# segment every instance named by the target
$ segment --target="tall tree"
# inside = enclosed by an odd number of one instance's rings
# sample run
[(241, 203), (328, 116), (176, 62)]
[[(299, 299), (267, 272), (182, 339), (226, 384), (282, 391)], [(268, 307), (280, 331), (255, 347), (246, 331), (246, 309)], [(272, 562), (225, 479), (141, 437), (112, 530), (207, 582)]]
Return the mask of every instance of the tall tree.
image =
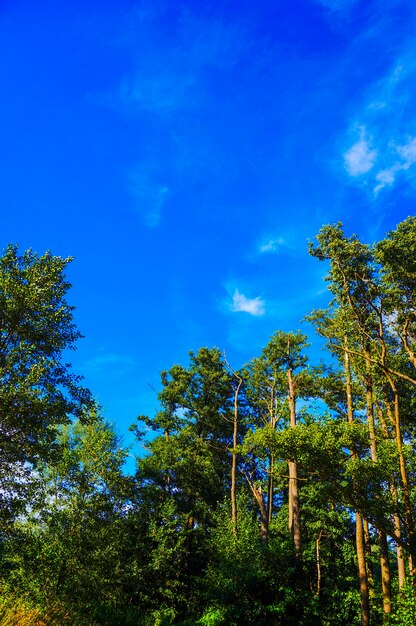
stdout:
[[(294, 333), (286, 333), (278, 330), (271, 338), (259, 357), (249, 364), (248, 371), (250, 375), (249, 394), (264, 424), (275, 430), (280, 420), (280, 425), (284, 428), (285, 407), (289, 417), (287, 427), (296, 428), (297, 416), (296, 402), (298, 397), (307, 397), (310, 393), (311, 378), (307, 368), (307, 358), (303, 351), (308, 345), (306, 336), (298, 332)], [(301, 521), (297, 459), (288, 459), (289, 476), (288, 480), (289, 516), (288, 525), (293, 538), (298, 573), (301, 573), (302, 553), (302, 544)], [(269, 458), (268, 507), (271, 513), (273, 502), (273, 488), (274, 458), (272, 453)], [(261, 512), (261, 520), (265, 516)]]
[[(139, 458), (136, 480), (138, 495), (138, 516), (141, 508), (147, 511), (151, 533), (149, 544), (149, 560), (161, 565), (166, 575), (166, 587), (172, 590), (172, 606), (179, 614), (193, 597), (195, 578), (206, 568), (207, 556), (206, 543), (214, 512), (230, 495), (233, 472), (235, 411), (232, 378), (222, 354), (218, 349), (201, 348), (195, 353), (190, 353), (190, 367), (176, 365), (162, 373), (162, 388), (159, 394), (161, 409), (153, 419), (140, 417), (157, 435), (148, 445), (151, 456)], [(162, 538), (162, 528), (166, 529), (167, 546)], [(171, 553), (167, 561), (167, 547)]]
[(374, 257), (381, 265), (381, 282), (385, 297), (385, 303), (386, 313), (389, 318), (389, 323), (399, 338), (412, 365), (416, 368), (415, 344), (416, 338), (416, 217), (409, 217), (398, 225), (396, 229), (388, 233), (387, 237), (374, 245)]
[[(318, 328), (329, 337), (333, 347), (339, 350), (344, 359), (346, 393), (347, 401), (347, 418), (349, 423), (354, 422), (354, 410), (352, 390), (352, 379), (350, 353), (351, 341), (351, 332), (355, 329), (352, 319), (357, 317), (360, 329), (365, 329), (365, 324), (371, 316), (371, 309), (366, 302), (362, 305), (362, 297), (367, 283), (371, 278), (371, 269), (369, 265), (371, 254), (367, 247), (360, 243), (356, 237), (346, 239), (340, 223), (334, 226), (324, 226), (317, 235), (317, 244), (309, 248), (311, 254), (320, 260), (330, 260), (330, 269), (326, 279), (329, 283), (329, 288), (334, 297), (331, 305), (336, 310), (331, 320), (327, 317), (321, 315), (321, 323)], [(360, 591), (361, 613), (361, 626), (367, 626), (370, 620), (369, 585), (367, 566), (365, 556), (365, 542), (364, 521), (360, 512), (356, 510), (356, 545)], [(356, 450), (351, 450), (352, 457), (357, 458)], [(352, 333), (353, 341), (357, 333)], [(315, 322), (319, 319), (315, 315)], [(324, 319), (326, 324), (321, 324)]]
[[(365, 389), (367, 420), (369, 431), (372, 462), (376, 464), (378, 459), (376, 437), (373, 386), (372, 381), (374, 366), (378, 366), (378, 372), (385, 375), (396, 398), (395, 406), (396, 418), (395, 438), (400, 460), (400, 471), (402, 480), (410, 554), (412, 557), (414, 538), (414, 522), (411, 511), (409, 487), (402, 444), (396, 377), (400, 372), (400, 378), (408, 378), (395, 363), (395, 353), (391, 348), (396, 342), (390, 331), (386, 310), (387, 294), (380, 281), (377, 267), (370, 247), (361, 243), (356, 236), (348, 238), (344, 235), (341, 224), (323, 227), (317, 237), (317, 245), (310, 248), (311, 254), (321, 260), (330, 260), (330, 269), (327, 279), (330, 283), (330, 290), (334, 296), (333, 305), (344, 320), (348, 320), (350, 334), (346, 344), (334, 343), (335, 348), (357, 357), (356, 368), (362, 379)], [(380, 529), (379, 533), (383, 592), (383, 606), (386, 613), (390, 612), (390, 580), (387, 539), (384, 532)], [(348, 332), (344, 330), (346, 338)]]
[(228, 368), (230, 371), (232, 376), (233, 400), (233, 439), (232, 456), (231, 479), (231, 515), (232, 531), (235, 537), (237, 533), (237, 467), (238, 465), (237, 452), (239, 429), (239, 399), (240, 393), (243, 383), (243, 379), (239, 373), (234, 371), (228, 362), (227, 363)]
[(90, 393), (80, 385), (80, 377), (75, 375), (63, 359), (64, 350), (75, 348), (75, 343), (81, 336), (73, 321), (73, 308), (65, 299), (70, 286), (65, 277), (65, 268), (72, 259), (53, 256), (48, 252), (40, 256), (31, 250), (20, 253), (16, 245), (9, 245), (0, 259), (0, 445), (1, 452), (0, 471), (0, 515), (4, 521), (10, 518), (14, 506), (21, 502), (19, 495), (27, 489), (32, 475), (32, 468), (40, 460), (50, 457), (56, 450), (56, 425), (68, 422), (71, 416), (78, 415), (90, 401)]

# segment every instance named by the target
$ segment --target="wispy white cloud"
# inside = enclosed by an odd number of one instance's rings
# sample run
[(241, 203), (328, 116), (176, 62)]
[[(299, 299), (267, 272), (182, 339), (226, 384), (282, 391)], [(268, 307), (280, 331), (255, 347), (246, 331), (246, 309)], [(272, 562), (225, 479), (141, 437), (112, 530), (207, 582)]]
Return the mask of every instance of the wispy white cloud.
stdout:
[(102, 354), (91, 358), (86, 361), (84, 365), (84, 369), (95, 373), (101, 373), (110, 370), (114, 375), (114, 371), (124, 370), (134, 365), (135, 361), (132, 359), (123, 355), (112, 353), (108, 353), (106, 354)]
[(161, 69), (157, 75), (150, 74), (148, 75), (138, 74), (132, 77), (123, 77), (119, 91), (119, 96), (122, 103), (126, 104), (133, 103), (137, 108), (158, 113), (168, 113), (179, 107), (183, 107), (193, 102), (189, 96), (195, 81), (192, 74), (182, 74), (173, 70), (169, 71)]
[(169, 10), (168, 3), (159, 3), (158, 10), (150, 8), (136, 13), (136, 17), (132, 17), (131, 38), (128, 43), (133, 51), (140, 49), (140, 55), (136, 53), (132, 71), (122, 77), (117, 95), (122, 105), (129, 105), (159, 114), (168, 114), (175, 110), (194, 108), (204, 96), (205, 71), (208, 66), (226, 71), (234, 67), (241, 57), (251, 47), (251, 38), (242, 22), (226, 20), (217, 17), (199, 16), (197, 12), (178, 8), (175, 45), (164, 45), (164, 34), (160, 27), (164, 12)]
[(265, 301), (258, 297), (252, 299), (248, 298), (237, 289), (236, 289), (233, 295), (233, 301), (230, 309), (234, 312), (244, 312), (249, 314), (253, 316), (261, 316), (265, 314)]
[(366, 133), (365, 127), (360, 127), (360, 137), (343, 155), (345, 167), (349, 175), (355, 177), (369, 172), (373, 167), (377, 158), (377, 150), (371, 148), (371, 145)]
[(156, 227), (160, 222), (162, 214), (162, 209), (169, 195), (169, 190), (168, 186), (160, 183), (154, 176), (150, 167), (150, 171), (146, 171), (142, 168), (138, 168), (131, 173), (128, 189), (134, 200), (134, 204), (133, 209), (141, 214), (148, 227)]
[[(413, 175), (416, 169), (416, 122), (413, 109), (416, 105), (416, 62), (413, 55), (403, 55), (381, 79), (370, 85), (357, 112), (344, 141), (344, 149), (342, 156), (345, 171), (352, 180), (370, 190), (377, 196), (381, 190), (391, 187), (400, 181), (408, 183), (415, 179)], [(360, 135), (357, 139), (357, 129)]]
[(317, 3), (324, 6), (334, 12), (344, 12), (352, 8), (356, 3), (357, 5), (358, 0), (316, 0)]
[(387, 186), (392, 185), (395, 181), (396, 175), (400, 168), (401, 167), (396, 164), (389, 168), (379, 171), (376, 176), (376, 180), (378, 183), (374, 188), (374, 193), (376, 194), (382, 189)]
[[(156, 227), (163, 217), (164, 210), (172, 195), (188, 191), (196, 181), (222, 176), (224, 170), (231, 171), (234, 154), (223, 133), (217, 133), (207, 123), (216, 107), (216, 87), (212, 83), (212, 75), (225, 76), (247, 57), (254, 43), (250, 23), (244, 18), (229, 17), (226, 12), (207, 13), (181, 4), (173, 6), (163, 0), (141, 0), (132, 12), (128, 30), (124, 33), (121, 44), (128, 52), (130, 59), (129, 68), (120, 76), (117, 86), (101, 101), (119, 112), (142, 116), (148, 126), (148, 133), (145, 128), (135, 158), (136, 164), (127, 181), (128, 192), (133, 199), (132, 208), (143, 216), (145, 223), (150, 227)], [(229, 115), (230, 104), (223, 102), (215, 114), (215, 121), (221, 129), (221, 118)], [(218, 186), (208, 185), (204, 194), (217, 194)], [(164, 24), (172, 25), (167, 38)]]
[(268, 239), (262, 243), (259, 247), (259, 252), (263, 254), (266, 253), (276, 253), (284, 246), (285, 242), (281, 236), (277, 238), (272, 238)]
[(412, 138), (404, 145), (396, 147), (397, 156), (400, 157), (388, 168), (381, 170), (376, 176), (376, 180), (380, 183), (373, 188), (376, 195), (384, 187), (393, 185), (399, 172), (409, 170), (416, 162), (416, 138)]
[(407, 169), (416, 162), (416, 138), (414, 136), (404, 145), (397, 147), (397, 151), (399, 155), (403, 160), (404, 165), (403, 169)]

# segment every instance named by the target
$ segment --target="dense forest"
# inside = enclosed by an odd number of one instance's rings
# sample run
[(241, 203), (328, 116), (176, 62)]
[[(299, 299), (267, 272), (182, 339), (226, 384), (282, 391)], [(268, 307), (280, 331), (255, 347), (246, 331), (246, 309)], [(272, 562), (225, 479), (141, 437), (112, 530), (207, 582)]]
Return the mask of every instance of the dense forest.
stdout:
[(188, 365), (174, 365), (160, 374), (159, 411), (153, 416), (140, 415), (132, 427), (139, 451), (134, 476), (123, 470), (128, 452), (79, 377), (64, 360), (80, 337), (67, 296), (70, 288), (64, 273), (70, 260), (8, 246), (0, 260), (0, 460), (0, 623), (7, 625), (222, 625), (415, 625), (416, 521), (415, 391), (416, 381), (416, 218), (410, 217), (373, 246), (361, 242), (357, 236), (346, 236), (341, 224), (323, 226), (309, 249), (311, 255), (325, 264), (331, 301), (326, 310), (314, 310), (305, 317), (326, 346), (322, 363), (308, 361), (308, 336), (298, 331), (276, 331), (258, 356), (242, 366), (229, 362), (226, 350), (204, 347), (190, 353)]

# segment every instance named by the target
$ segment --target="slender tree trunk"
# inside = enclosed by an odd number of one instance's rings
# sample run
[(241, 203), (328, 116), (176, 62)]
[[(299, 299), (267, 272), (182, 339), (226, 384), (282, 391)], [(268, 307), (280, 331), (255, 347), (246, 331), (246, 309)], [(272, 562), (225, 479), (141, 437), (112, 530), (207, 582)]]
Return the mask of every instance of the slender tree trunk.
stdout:
[(288, 474), (289, 478), (288, 483), (288, 527), (291, 534), (293, 535), (293, 494), (291, 486), (292, 484), (292, 476), (290, 462), (288, 462)]
[[(298, 470), (296, 461), (289, 461), (289, 527), (292, 533), (295, 550), (296, 564), (299, 574), (302, 568), (302, 545), (301, 530), (300, 507), (298, 480)], [(287, 373), (288, 378), (290, 419), (290, 428), (296, 427), (296, 401), (294, 387), (293, 374), (290, 368)]]
[(410, 488), (407, 473), (406, 463), (403, 448), (403, 442), (401, 430), (399, 396), (398, 390), (391, 376), (386, 374), (394, 395), (394, 417), (395, 437), (399, 458), (400, 473), (403, 492), (403, 500), (405, 511), (405, 517), (407, 530), (409, 551), (409, 557), (410, 575), (415, 575), (415, 554), (416, 544), (414, 521), (410, 495)]
[(299, 567), (301, 567), (302, 557), (302, 541), (301, 536), (300, 513), (300, 503), (298, 487), (298, 472), (297, 463), (293, 461), (289, 461), (289, 476), (291, 496), (291, 507), (292, 505), (291, 516), (292, 526), (290, 529), (292, 533), (295, 549), (296, 560)]
[(260, 513), (260, 532), (261, 538), (264, 543), (268, 543), (269, 534), (268, 515), (267, 508), (265, 504), (261, 486), (253, 485), (250, 484), (251, 488), (259, 507)]
[[(370, 621), (369, 591), (365, 555), (365, 548), (363, 522), (361, 515), (357, 512), (355, 513), (356, 523), (356, 548), (358, 568), (360, 599), (361, 615), (361, 626), (368, 626)], [(344, 363), (346, 379), (347, 411), (347, 419), (349, 423), (353, 423), (354, 419), (352, 390), (351, 371), (348, 349), (348, 340), (346, 335), (344, 341), (345, 346), (344, 353)], [(350, 453), (352, 457), (356, 457), (356, 452), (352, 449)]]
[[(169, 474), (169, 470), (167, 469), (165, 473), (166, 489), (169, 494), (171, 491), (171, 478)], [(166, 442), (167, 441), (169, 440), (169, 434), (167, 430), (165, 430), (164, 434)]]
[(233, 445), (232, 458), (231, 481), (231, 496), (232, 514), (231, 518), (232, 526), (232, 531), (235, 536), (237, 533), (237, 497), (236, 490), (237, 468), (237, 454), (236, 450), (238, 441), (238, 396), (243, 381), (234, 371), (233, 374), (237, 379), (237, 385), (234, 391), (234, 408), (233, 431)]
[(269, 526), (272, 520), (273, 510), (273, 506), (274, 484), (273, 478), (274, 464), (274, 456), (275, 455), (271, 454), (269, 464), (269, 472), (270, 472), (269, 476), (268, 485), (268, 520)]
[(370, 620), (370, 616), (369, 593), (367, 571), (366, 566), (363, 522), (361, 515), (356, 511), (356, 545), (359, 579), (361, 615), (361, 626), (369, 626)]
[[(405, 582), (406, 578), (406, 571), (404, 551), (402, 546), (396, 544), (396, 550), (398, 570), (398, 582), (399, 590), (401, 590)], [(398, 537), (401, 537), (401, 523), (400, 518), (397, 512), (393, 516), (393, 522), (395, 531)], [(393, 494), (397, 500), (397, 491), (395, 487)]]
[(366, 560), (368, 588), (369, 592), (369, 597), (372, 598), (374, 597), (374, 583), (373, 570), (371, 560), (371, 556), (372, 552), (371, 547), (371, 540), (369, 527), (369, 523), (367, 519), (363, 517), (364, 543)]
[[(273, 475), (274, 471), (274, 462), (275, 460), (272, 452), (269, 457), (269, 468), (268, 487), (267, 498), (268, 518), (268, 522), (270, 526), (273, 514), (274, 477)], [(271, 388), (269, 410), (269, 425), (274, 431), (276, 428), (277, 421), (276, 412), (276, 382), (274, 381)]]
[[(375, 426), (373, 386), (371, 367), (370, 352), (368, 348), (365, 351), (366, 363), (366, 396), (367, 418), (369, 430), (371, 457), (373, 463), (377, 463), (378, 458), (377, 453), (377, 448)], [(381, 574), (382, 592), (383, 610), (385, 614), (391, 614), (391, 579), (388, 547), (386, 535), (383, 531), (378, 531), (378, 535), (380, 544), (380, 560)], [(371, 580), (370, 589), (373, 584), (373, 577), (371, 571)], [(368, 523), (366, 520), (367, 528), (368, 530)]]
[(380, 554), (381, 574), (383, 605), (383, 610), (385, 614), (391, 614), (391, 578), (388, 546), (386, 534), (380, 531), (379, 530)]
[(268, 543), (269, 535), (268, 514), (261, 486), (260, 484), (253, 483), (249, 477), (245, 474), (246, 479), (256, 501), (258, 505), (260, 513), (260, 535), (263, 542)]
[(321, 589), (321, 583), (322, 575), (321, 570), (320, 547), (320, 543), (322, 536), (322, 531), (321, 529), (319, 535), (317, 538), (315, 543), (316, 557), (317, 576), (316, 585), (316, 591), (315, 596), (319, 597)]
[[(406, 577), (406, 571), (403, 547), (396, 542), (396, 553), (398, 572), (398, 580), (399, 590), (402, 588)], [(389, 431), (381, 406), (377, 404), (379, 417), (385, 439), (389, 440), (390, 438)], [(393, 524), (395, 533), (399, 538), (401, 535), (401, 522), (397, 510), (393, 514)], [(397, 507), (398, 501), (398, 497), (397, 488), (395, 483), (395, 479), (393, 479), (389, 486), (393, 501)], [(394, 427), (395, 422), (394, 417), (387, 399), (386, 398), (385, 403), (386, 410), (391, 423)]]
[(237, 424), (234, 420), (233, 435), (233, 448), (232, 457), (231, 480), (231, 495), (232, 515), (231, 513), (232, 531), (235, 536), (237, 533), (237, 507), (236, 484), (237, 462), (236, 444), (237, 436)]

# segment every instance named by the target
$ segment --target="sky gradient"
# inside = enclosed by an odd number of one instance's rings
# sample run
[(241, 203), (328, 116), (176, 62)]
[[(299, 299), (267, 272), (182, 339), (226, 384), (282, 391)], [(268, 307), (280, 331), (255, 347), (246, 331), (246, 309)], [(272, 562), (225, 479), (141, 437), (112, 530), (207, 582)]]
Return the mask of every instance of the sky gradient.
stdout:
[(64, 3), (41, 0), (3, 0), (0, 5), (0, 116), (2, 131), (0, 146), (1, 249), (11, 242), (75, 259), (69, 270), (77, 326), (85, 336), (70, 359), (104, 409), (104, 414), (123, 434), (138, 414), (154, 414), (160, 371), (178, 362), (186, 364), (188, 350), (210, 345), (225, 349), (234, 368), (257, 355), (275, 329), (310, 331), (300, 320), (314, 308), (329, 301), (323, 278), (326, 268), (307, 255), (307, 243), (323, 224), (343, 221), (347, 234), (357, 233), (364, 242), (375, 242), (415, 210), (416, 180), (416, 4), (409, 0), (276, 0), (204, 2), (82, 0)]

